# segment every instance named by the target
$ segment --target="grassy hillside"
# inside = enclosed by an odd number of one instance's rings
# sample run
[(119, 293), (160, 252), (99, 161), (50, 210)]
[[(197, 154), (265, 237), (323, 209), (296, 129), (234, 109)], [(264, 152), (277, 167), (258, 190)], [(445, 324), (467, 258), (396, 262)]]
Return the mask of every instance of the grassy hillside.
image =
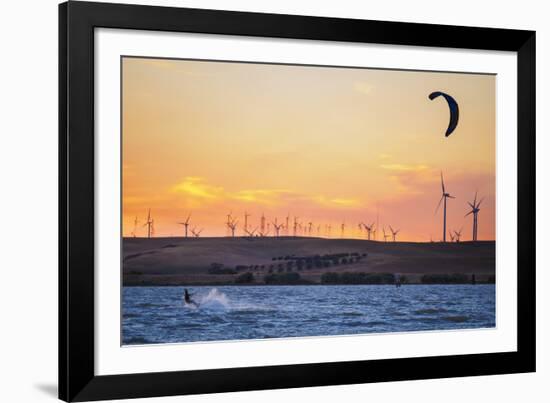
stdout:
[(419, 282), (423, 274), (445, 274), (458, 273), (470, 275), (475, 273), (479, 281), (495, 275), (495, 241), (448, 243), (433, 243), (385, 242), (345, 239), (306, 238), (302, 237), (225, 238), (124, 238), (123, 243), (123, 277), (125, 285), (180, 284), (233, 284), (238, 277), (251, 272), (252, 283), (263, 284), (266, 276), (297, 272), (302, 283), (320, 283), (323, 273), (341, 273), (345, 272), (362, 273), (389, 273), (405, 275), (410, 282)]

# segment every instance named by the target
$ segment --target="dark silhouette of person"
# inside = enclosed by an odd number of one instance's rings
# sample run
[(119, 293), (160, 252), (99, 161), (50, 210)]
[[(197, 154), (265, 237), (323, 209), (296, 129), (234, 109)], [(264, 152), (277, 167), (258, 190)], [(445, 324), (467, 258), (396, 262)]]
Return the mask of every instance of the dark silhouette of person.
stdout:
[(194, 305), (197, 307), (198, 307), (197, 303), (193, 300), (191, 299), (191, 295), (186, 288), (184, 291), (184, 300), (186, 304), (189, 304)]

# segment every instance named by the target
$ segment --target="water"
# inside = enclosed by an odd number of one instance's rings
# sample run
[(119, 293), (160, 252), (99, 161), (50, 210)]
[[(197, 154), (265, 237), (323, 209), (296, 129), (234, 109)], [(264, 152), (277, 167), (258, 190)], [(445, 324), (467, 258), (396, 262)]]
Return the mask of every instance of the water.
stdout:
[(488, 328), (495, 326), (495, 285), (412, 285), (400, 287), (375, 285), (355, 285), (351, 286), (239, 286), (217, 287), (189, 287), (193, 299), (199, 303), (198, 309), (183, 302), (184, 287), (123, 287), (123, 315), (122, 322), (123, 344), (127, 345), (225, 340), (260, 339), (266, 338), (354, 334), (455, 329)]

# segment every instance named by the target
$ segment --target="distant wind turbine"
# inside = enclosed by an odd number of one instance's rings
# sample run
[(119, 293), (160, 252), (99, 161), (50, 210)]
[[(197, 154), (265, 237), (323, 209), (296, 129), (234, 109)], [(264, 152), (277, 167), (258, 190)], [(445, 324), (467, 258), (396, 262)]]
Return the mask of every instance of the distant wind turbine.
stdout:
[(257, 232), (258, 227), (255, 227), (252, 231), (246, 230), (245, 231), (250, 237), (254, 237), (255, 235), (256, 230)]
[(148, 212), (147, 220), (143, 226), (147, 226), (147, 237), (150, 239), (153, 233), (153, 224), (154, 222), (151, 217), (151, 210), (149, 207)]
[(281, 236), (280, 235), (280, 231), (284, 226), (284, 224), (277, 224), (276, 220), (275, 222), (272, 223), (275, 230), (276, 236), (277, 237)]
[(387, 238), (391, 235), (387, 234), (386, 235), (385, 227), (383, 227), (383, 232), (384, 242), (387, 242)]
[(188, 230), (189, 222), (191, 215), (190, 213), (187, 218), (184, 222), (180, 222), (177, 224), (183, 225), (185, 228), (185, 236), (187, 239), (188, 235)]
[(446, 242), (446, 222), (447, 202), (447, 198), (451, 198), (454, 199), (455, 197), (446, 192), (442, 173), (441, 171), (441, 177), (442, 195), (438, 205), (435, 212), (436, 214), (441, 204), (442, 200), (444, 206), (443, 211), (443, 242)]
[(371, 234), (373, 230), (374, 226), (374, 222), (369, 225), (362, 223), (362, 224), (367, 232), (367, 239), (370, 240), (371, 240)]
[(191, 231), (194, 236), (194, 237), (198, 238), (203, 230), (204, 229), (201, 229), (197, 231), (196, 228), (193, 228)]
[(391, 226), (390, 224), (390, 230), (392, 234), (393, 242), (396, 242), (396, 236), (400, 231), (400, 229), (394, 230)]
[(480, 199), (478, 203), (477, 200), (477, 193), (476, 191), (473, 203), (468, 202), (469, 206), (471, 207), (471, 211), (466, 214), (465, 217), (471, 214), (473, 214), (473, 234), (472, 239), (473, 241), (477, 241), (478, 226), (478, 214), (480, 210), (480, 206), (484, 198)]
[(237, 226), (238, 222), (233, 219), (227, 224), (231, 232), (231, 236), (234, 237), (235, 237), (235, 230)]
[(463, 228), (459, 228), (461, 229), (458, 231), (454, 231), (455, 237), (456, 242), (459, 243), (460, 241), (461, 235)]

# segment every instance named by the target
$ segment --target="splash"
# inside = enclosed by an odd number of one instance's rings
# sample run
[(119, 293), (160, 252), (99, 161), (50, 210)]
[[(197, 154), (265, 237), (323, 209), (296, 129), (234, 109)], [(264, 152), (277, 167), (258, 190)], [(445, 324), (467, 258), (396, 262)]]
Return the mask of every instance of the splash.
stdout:
[(261, 305), (248, 303), (239, 301), (231, 301), (227, 295), (216, 288), (212, 288), (208, 293), (200, 295), (201, 294), (194, 295), (192, 299), (196, 302), (196, 305), (183, 303), (186, 308), (195, 310), (198, 309), (202, 310), (231, 312), (250, 313), (261, 311), (275, 311), (275, 309), (271, 307), (266, 307)]
[(219, 291), (216, 288), (212, 288), (206, 295), (202, 296), (198, 296), (196, 299), (198, 304), (200, 308), (219, 309), (230, 309), (230, 304), (229, 300), (224, 293)]

